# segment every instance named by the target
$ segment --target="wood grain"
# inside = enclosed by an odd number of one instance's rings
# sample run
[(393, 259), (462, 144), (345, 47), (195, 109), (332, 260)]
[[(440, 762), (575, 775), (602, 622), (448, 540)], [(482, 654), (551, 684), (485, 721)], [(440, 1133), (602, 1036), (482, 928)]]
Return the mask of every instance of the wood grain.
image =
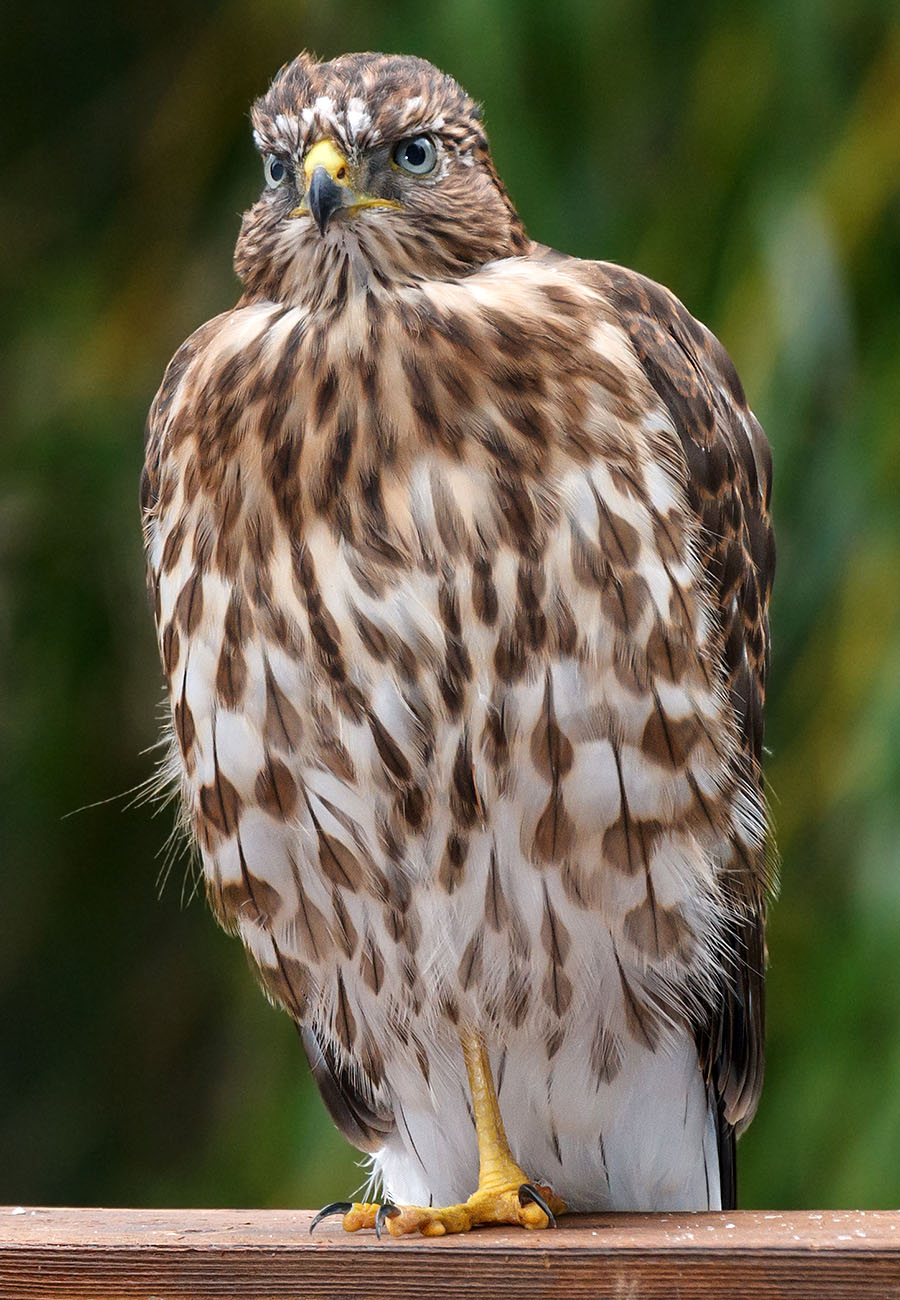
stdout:
[(630, 1300), (724, 1300), (806, 1300), (900, 1300), (900, 1212), (823, 1212), (566, 1216), (555, 1232), (491, 1229), (430, 1241), (419, 1238), (377, 1241), (371, 1232), (350, 1236), (325, 1223), (309, 1237), (310, 1211), (84, 1209), (0, 1207), (0, 1297), (4, 1300), (105, 1300), (109, 1297), (148, 1300), (202, 1300), (225, 1296), (241, 1300), (388, 1300), (451, 1300), (575, 1298)]

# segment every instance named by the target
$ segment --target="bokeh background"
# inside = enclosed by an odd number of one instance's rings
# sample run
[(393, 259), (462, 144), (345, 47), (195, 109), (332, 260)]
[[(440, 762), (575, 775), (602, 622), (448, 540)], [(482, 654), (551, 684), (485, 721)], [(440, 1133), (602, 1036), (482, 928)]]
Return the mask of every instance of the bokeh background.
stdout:
[(237, 944), (215, 930), (182, 854), (158, 889), (172, 813), (128, 801), (151, 771), (162, 685), (144, 594), (136, 499), (145, 412), (167, 360), (186, 333), (236, 299), (230, 256), (240, 214), (263, 182), (248, 132), (247, 108), (281, 63), (306, 46), (327, 57), (357, 47), (418, 53), (453, 73), (483, 102), (498, 164), (533, 236), (579, 255), (625, 262), (668, 284), (727, 343), (775, 449), (778, 567), (767, 764), (784, 881), (771, 921), (769, 1072), (759, 1116), (742, 1144), (742, 1201), (747, 1207), (896, 1206), (900, 1201), (900, 79), (900, 17), (894, 0), (764, 0), (676, 5), (664, 0), (471, 0), (367, 6), (359, 0), (163, 0), (151, 5), (45, 3), (19, 7), (0, 47), (2, 106), (0, 380), (0, 638), (4, 693), (0, 715), (0, 1201), (84, 1204), (317, 1205), (358, 1185), (355, 1155), (335, 1135), (308, 1077), (292, 1025), (259, 996)]

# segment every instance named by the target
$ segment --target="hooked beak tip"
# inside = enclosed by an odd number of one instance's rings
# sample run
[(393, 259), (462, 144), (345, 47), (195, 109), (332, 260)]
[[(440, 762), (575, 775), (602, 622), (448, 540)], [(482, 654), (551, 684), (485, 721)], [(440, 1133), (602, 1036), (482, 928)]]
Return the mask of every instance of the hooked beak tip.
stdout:
[(335, 211), (344, 205), (344, 188), (335, 181), (323, 166), (315, 167), (309, 182), (306, 198), (307, 206), (319, 229), (320, 234), (324, 235), (330, 220)]

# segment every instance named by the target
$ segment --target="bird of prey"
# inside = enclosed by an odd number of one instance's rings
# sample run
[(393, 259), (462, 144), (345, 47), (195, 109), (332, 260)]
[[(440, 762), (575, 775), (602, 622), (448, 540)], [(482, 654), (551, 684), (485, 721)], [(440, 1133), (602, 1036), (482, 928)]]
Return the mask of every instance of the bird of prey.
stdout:
[(761, 766), (772, 549), (769, 447), (723, 346), (663, 287), (621, 266), (570, 257), (531, 241), (492, 163), (479, 109), (454, 80), (420, 58), (363, 53), (319, 63), (304, 53), (282, 69), (251, 113), (265, 186), (243, 219), (234, 260), (243, 291), (236, 306), (200, 327), (174, 355), (150, 411), (142, 499), (150, 587), (168, 689), (175, 765), (215, 916), (242, 939), (266, 992), (296, 1021), (321, 1093), (340, 1130), (369, 1156), (384, 1199), (334, 1203), (345, 1227), (438, 1235), (498, 1221), (546, 1228), (563, 1209), (695, 1210), (735, 1205), (735, 1134), (753, 1117), (762, 1079), (766, 825)]

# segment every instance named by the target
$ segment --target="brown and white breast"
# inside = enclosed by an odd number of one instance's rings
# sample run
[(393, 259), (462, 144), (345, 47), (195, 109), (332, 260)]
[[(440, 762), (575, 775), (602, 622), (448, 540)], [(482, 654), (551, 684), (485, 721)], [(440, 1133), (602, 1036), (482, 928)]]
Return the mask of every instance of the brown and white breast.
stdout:
[(727, 911), (716, 874), (734, 835), (758, 835), (758, 813), (734, 777), (729, 726), (715, 669), (715, 634), (675, 481), (656, 466), (643, 470), (639, 495), (625, 490), (604, 465), (573, 470), (531, 488), (545, 521), (540, 554), (519, 554), (504, 540), (503, 503), (488, 472), (424, 453), (392, 491), (403, 561), (387, 563), (349, 544), (320, 520), (295, 539), (274, 525), (265, 547), (227, 578), (213, 568), (199, 574), (189, 551), (161, 579), (160, 623), (191, 820), (200, 841), (211, 897), (222, 918), (237, 927), (272, 991), (294, 1013), (330, 1029), (349, 1052), (387, 1064), (399, 1029), (423, 1037), (449, 1018), (487, 1021), (499, 1038), (526, 1030), (548, 1041), (587, 1019), (608, 1044), (635, 1035), (649, 1043), (720, 974), (715, 953)]

